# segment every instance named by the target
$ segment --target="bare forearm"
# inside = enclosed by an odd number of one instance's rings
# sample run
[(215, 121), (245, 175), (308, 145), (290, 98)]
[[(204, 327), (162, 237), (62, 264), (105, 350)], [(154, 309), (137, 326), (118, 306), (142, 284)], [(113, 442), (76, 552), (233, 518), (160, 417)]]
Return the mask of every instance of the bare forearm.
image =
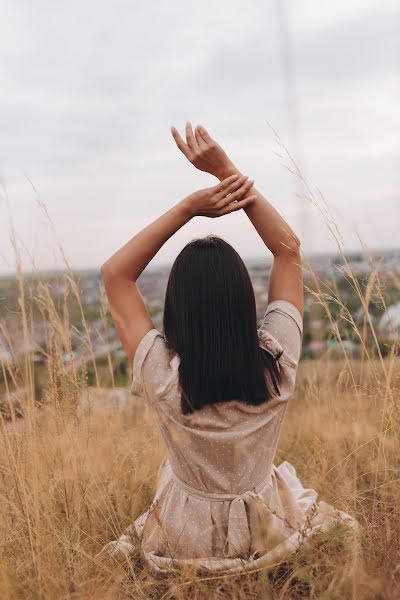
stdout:
[[(126, 280), (135, 281), (165, 242), (194, 216), (217, 217), (246, 207), (253, 201), (253, 197), (248, 198), (249, 183), (239, 178), (230, 177), (221, 184), (198, 190), (187, 196), (136, 235), (104, 263), (101, 268), (102, 276), (107, 276), (108, 280), (117, 278)], [(237, 201), (228, 201), (231, 197)]]
[[(294, 232), (285, 220), (266, 198), (253, 186), (252, 191), (257, 197), (253, 203), (243, 209), (246, 213), (251, 222), (265, 244), (274, 256), (291, 255), (298, 255), (300, 252), (300, 241)], [(231, 163), (223, 172), (218, 174), (218, 178), (221, 180), (231, 174), (236, 173), (242, 174), (236, 166)]]
[(137, 234), (123, 246), (102, 265), (101, 270), (103, 274), (112, 277), (120, 277), (135, 281), (167, 240), (192, 218), (188, 205), (187, 200), (183, 199)]
[[(247, 205), (242, 207), (256, 230), (267, 247), (274, 256), (273, 265), (269, 276), (268, 293), (268, 301), (284, 300), (292, 303), (303, 316), (304, 307), (300, 243), (296, 235), (279, 213), (254, 186), (250, 193), (256, 197)], [(177, 130), (172, 127), (172, 134), (179, 149), (196, 168), (210, 173), (222, 181), (236, 173), (240, 178), (241, 173), (231, 161), (224, 150), (209, 134), (203, 126), (197, 126), (193, 134), (191, 123), (186, 122), (186, 144), (182, 139)], [(233, 194), (231, 200), (236, 200)]]

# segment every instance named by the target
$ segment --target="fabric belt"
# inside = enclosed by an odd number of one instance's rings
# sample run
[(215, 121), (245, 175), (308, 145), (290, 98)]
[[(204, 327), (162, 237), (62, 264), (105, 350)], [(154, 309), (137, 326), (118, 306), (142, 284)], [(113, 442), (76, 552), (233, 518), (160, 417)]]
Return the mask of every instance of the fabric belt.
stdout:
[[(268, 523), (271, 519), (272, 515), (271, 511), (267, 504), (267, 500), (260, 492), (270, 483), (272, 488), (271, 472), (253, 488), (240, 493), (210, 492), (195, 488), (182, 481), (171, 468), (171, 474), (175, 484), (192, 496), (214, 502), (230, 501), (227, 537), (223, 548), (224, 556), (229, 558), (238, 557), (249, 558), (257, 552), (264, 553), (268, 547)], [(249, 511), (247, 515), (246, 505)]]

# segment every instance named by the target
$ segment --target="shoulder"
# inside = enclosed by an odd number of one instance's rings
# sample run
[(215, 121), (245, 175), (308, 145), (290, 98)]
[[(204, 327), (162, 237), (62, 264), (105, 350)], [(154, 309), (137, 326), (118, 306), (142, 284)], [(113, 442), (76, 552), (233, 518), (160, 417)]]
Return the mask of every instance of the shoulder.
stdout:
[(296, 368), (300, 358), (303, 333), (303, 320), (299, 311), (296, 306), (285, 300), (275, 300), (269, 303), (263, 317), (262, 322), (258, 330), (258, 337), (260, 342), (260, 346), (272, 354), (281, 364), (291, 367)]
[(170, 347), (162, 333), (158, 330), (154, 328), (146, 333), (140, 342), (135, 353), (132, 366), (132, 376), (131, 393), (138, 396), (147, 396), (150, 401), (154, 400), (163, 396), (167, 390), (177, 379), (180, 358)]

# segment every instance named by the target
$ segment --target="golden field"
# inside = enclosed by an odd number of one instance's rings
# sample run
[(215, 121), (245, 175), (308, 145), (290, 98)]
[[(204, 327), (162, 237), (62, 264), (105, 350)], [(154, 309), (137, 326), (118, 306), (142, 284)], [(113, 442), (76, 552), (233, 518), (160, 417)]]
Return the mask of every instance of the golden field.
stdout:
[[(49, 326), (46, 367), (41, 376), (41, 397), (35, 393), (38, 375), (28, 353), (23, 361), (11, 367), (1, 361), (4, 402), (0, 414), (0, 597), (6, 599), (166, 599), (239, 598), (395, 599), (400, 597), (400, 365), (397, 341), (393, 342), (385, 357), (365, 346), (360, 359), (348, 358), (344, 347), (341, 359), (324, 358), (300, 363), (295, 395), (290, 402), (274, 464), (286, 459), (293, 463), (304, 486), (316, 489), (323, 500), (355, 516), (362, 527), (359, 547), (338, 527), (319, 534), (284, 563), (270, 570), (239, 575), (187, 578), (175, 576), (156, 580), (144, 565), (138, 541), (132, 561), (96, 556), (106, 543), (117, 538), (149, 504), (154, 493), (157, 470), (164, 451), (145, 402), (114, 386), (114, 393), (126, 403), (113, 402), (103, 383), (114, 383), (111, 355), (100, 371), (94, 359), (87, 366), (71, 360), (68, 370), (62, 356), (71, 351), (68, 301), (55, 305), (48, 284), (42, 281), (33, 298), (16, 262), (20, 327), (26, 339), (31, 338), (33, 306)], [(379, 293), (379, 279), (373, 276), (359, 300), (366, 310), (372, 293)], [(17, 418), (10, 398), (19, 387), (29, 390), (19, 403), (23, 418)], [(329, 313), (326, 297), (336, 293), (317, 284), (312, 294)], [(64, 278), (79, 307), (78, 286), (69, 268)], [(1, 340), (12, 343), (12, 334), (0, 320)], [(362, 343), (370, 324), (365, 321), (358, 335)], [(82, 330), (88, 332), (82, 308)], [(88, 386), (88, 370), (95, 384)], [(350, 319), (343, 305), (343, 318)], [(107, 309), (103, 307), (102, 314), (105, 320)]]
[(399, 406), (394, 402), (399, 390), (398, 360), (392, 364), (393, 379), (388, 389), (379, 365), (319, 361), (303, 363), (299, 372), (297, 390), (288, 409), (275, 464), (286, 458), (294, 464), (305, 487), (314, 487), (323, 499), (356, 516), (363, 528), (359, 555), (338, 529), (322, 535), (297, 553), (290, 563), (272, 571), (236, 576), (223, 576), (189, 582), (175, 578), (165, 581), (156, 580), (144, 566), (138, 546), (133, 562), (109, 560), (96, 556), (104, 544), (115, 538), (148, 506), (154, 491), (156, 471), (163, 454), (161, 443), (144, 402), (128, 395), (126, 406), (113, 408), (103, 403), (96, 409), (96, 388), (89, 389), (90, 409), (74, 411), (75, 391), (55, 382), (47, 407), (29, 407), (23, 423), (2, 423), (0, 459), (1, 481), (0, 510), (0, 596), (7, 599), (30, 598), (220, 598), (397, 598), (400, 592)]

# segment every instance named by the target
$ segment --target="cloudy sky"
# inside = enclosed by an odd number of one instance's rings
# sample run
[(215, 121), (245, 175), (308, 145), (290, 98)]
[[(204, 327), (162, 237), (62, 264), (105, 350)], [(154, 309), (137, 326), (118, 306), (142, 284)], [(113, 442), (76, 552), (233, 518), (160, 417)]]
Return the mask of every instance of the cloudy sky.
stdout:
[[(97, 267), (138, 231), (190, 192), (216, 183), (216, 179), (193, 168), (176, 147), (169, 129), (173, 123), (182, 133), (186, 120), (205, 125), (237, 164), (280, 211), (302, 238), (305, 251), (329, 251), (335, 246), (318, 208), (296, 197), (299, 188), (270, 126), (297, 159), (308, 182), (321, 191), (349, 249), (359, 248), (358, 235), (371, 249), (399, 245), (400, 203), (400, 10), (397, 0), (336, 0), (335, 4), (313, 0), (205, 0), (201, 2), (96, 0), (44, 1), (0, 0), (0, 174), (2, 185), (0, 201), (0, 273), (14, 269), (14, 253), (9, 239), (11, 215), (22, 249), (25, 267), (53, 268), (62, 267), (58, 241), (73, 268)], [(243, 210), (219, 219), (195, 218), (170, 239), (155, 257), (154, 263), (171, 261), (191, 238), (213, 232), (225, 238), (245, 257), (262, 256), (266, 251)], [(291, 86), (288, 94), (288, 59)], [(48, 223), (44, 204), (53, 224)]]

